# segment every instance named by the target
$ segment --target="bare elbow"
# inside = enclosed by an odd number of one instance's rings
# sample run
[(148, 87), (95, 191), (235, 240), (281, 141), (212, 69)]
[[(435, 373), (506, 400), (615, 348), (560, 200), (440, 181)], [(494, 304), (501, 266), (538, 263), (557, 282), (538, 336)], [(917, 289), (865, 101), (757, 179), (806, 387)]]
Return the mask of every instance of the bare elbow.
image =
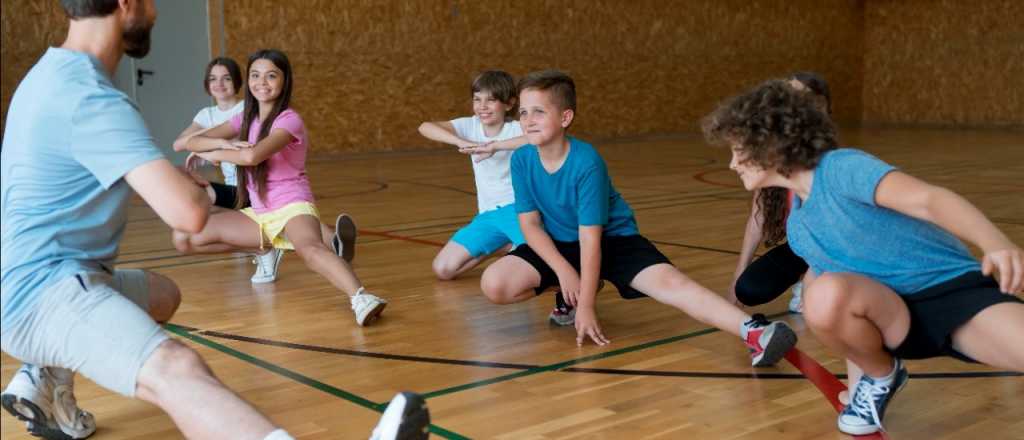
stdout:
[(427, 131), (430, 123), (428, 122), (424, 122), (419, 125), (418, 130), (420, 134), (425, 136)]

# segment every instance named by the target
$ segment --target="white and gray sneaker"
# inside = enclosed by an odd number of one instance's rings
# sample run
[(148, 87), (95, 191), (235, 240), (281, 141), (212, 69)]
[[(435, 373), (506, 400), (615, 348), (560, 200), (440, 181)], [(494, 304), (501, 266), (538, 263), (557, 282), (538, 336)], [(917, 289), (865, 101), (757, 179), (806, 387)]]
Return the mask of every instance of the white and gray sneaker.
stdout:
[(357, 228), (352, 219), (349, 215), (342, 213), (336, 218), (335, 229), (335, 235), (332, 242), (335, 253), (349, 263), (354, 259), (355, 248), (355, 244), (357, 236)]
[(277, 276), (278, 268), (284, 253), (282, 250), (274, 248), (264, 254), (254, 256), (253, 263), (257, 266), (255, 272), (251, 278), (251, 282), (255, 284), (275, 282)]
[(40, 367), (24, 364), (16, 373), (0, 397), (3, 408), (20, 420), (26, 421), (29, 432), (35, 436), (51, 440), (86, 439), (96, 431), (95, 417), (90, 413), (79, 409), (74, 394), (74, 373), (67, 369), (52, 367)]
[(401, 392), (394, 397), (384, 412), (380, 420), (370, 436), (370, 440), (426, 440), (429, 435), (430, 415), (425, 400), (420, 396), (411, 392)]
[(802, 295), (803, 285), (802, 281), (793, 285), (791, 289), (792, 293), (792, 297), (788, 305), (788, 310), (793, 313), (802, 313), (803, 307)]
[(351, 305), (352, 309), (355, 314), (357, 324), (360, 326), (366, 326), (373, 322), (382, 312), (387, 305), (387, 301), (372, 294), (366, 292), (364, 288), (360, 288), (354, 296), (350, 297)]

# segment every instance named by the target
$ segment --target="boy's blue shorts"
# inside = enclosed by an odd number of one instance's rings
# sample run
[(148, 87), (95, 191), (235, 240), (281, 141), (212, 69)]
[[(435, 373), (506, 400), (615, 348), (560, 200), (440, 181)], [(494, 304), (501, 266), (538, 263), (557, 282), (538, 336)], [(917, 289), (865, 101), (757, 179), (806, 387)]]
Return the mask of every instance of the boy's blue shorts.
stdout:
[(451, 240), (465, 247), (473, 258), (488, 255), (511, 243), (513, 248), (525, 243), (525, 239), (520, 229), (514, 204), (511, 204), (478, 214), (470, 223), (457, 231), (453, 236)]

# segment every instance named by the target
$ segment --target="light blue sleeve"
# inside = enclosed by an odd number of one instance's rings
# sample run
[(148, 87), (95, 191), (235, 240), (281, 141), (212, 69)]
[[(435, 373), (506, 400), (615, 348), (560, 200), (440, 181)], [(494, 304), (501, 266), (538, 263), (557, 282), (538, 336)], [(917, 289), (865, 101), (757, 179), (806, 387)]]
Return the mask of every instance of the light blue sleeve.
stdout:
[(821, 164), (824, 168), (823, 178), (827, 180), (827, 186), (836, 194), (872, 206), (876, 206), (875, 195), (878, 184), (889, 172), (896, 170), (895, 167), (865, 152), (852, 149), (836, 150), (825, 158)]
[(147, 162), (164, 158), (163, 154), (155, 145), (136, 106), (122, 93), (114, 89), (103, 89), (83, 97), (78, 103), (72, 116), (71, 155), (95, 176), (104, 188), (109, 188), (131, 170)]
[(578, 222), (580, 226), (589, 226), (604, 225), (608, 224), (610, 205), (610, 180), (605, 163), (598, 157), (596, 161), (590, 165), (581, 173), (577, 188), (577, 208)]
[(538, 210), (537, 204), (534, 198), (530, 186), (530, 178), (528, 166), (526, 162), (528, 153), (527, 148), (520, 148), (513, 153), (511, 160), (511, 178), (514, 192), (516, 212), (521, 213), (533, 212)]

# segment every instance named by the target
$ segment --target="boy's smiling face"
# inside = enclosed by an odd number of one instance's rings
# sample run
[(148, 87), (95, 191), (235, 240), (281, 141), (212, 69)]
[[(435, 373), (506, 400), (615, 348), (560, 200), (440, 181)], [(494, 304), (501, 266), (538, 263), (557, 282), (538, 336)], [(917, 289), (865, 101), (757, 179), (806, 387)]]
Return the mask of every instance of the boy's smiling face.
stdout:
[(535, 89), (525, 89), (520, 94), (520, 108), (519, 113), (520, 123), (528, 140), (533, 144), (542, 147), (561, 141), (567, 128), (571, 123), (575, 113), (570, 109), (561, 109), (553, 100), (551, 94), (547, 91)]
[(474, 113), (480, 120), (483, 125), (488, 126), (500, 125), (505, 121), (505, 117), (511, 106), (511, 105), (502, 102), (487, 91), (474, 92), (472, 99)]

